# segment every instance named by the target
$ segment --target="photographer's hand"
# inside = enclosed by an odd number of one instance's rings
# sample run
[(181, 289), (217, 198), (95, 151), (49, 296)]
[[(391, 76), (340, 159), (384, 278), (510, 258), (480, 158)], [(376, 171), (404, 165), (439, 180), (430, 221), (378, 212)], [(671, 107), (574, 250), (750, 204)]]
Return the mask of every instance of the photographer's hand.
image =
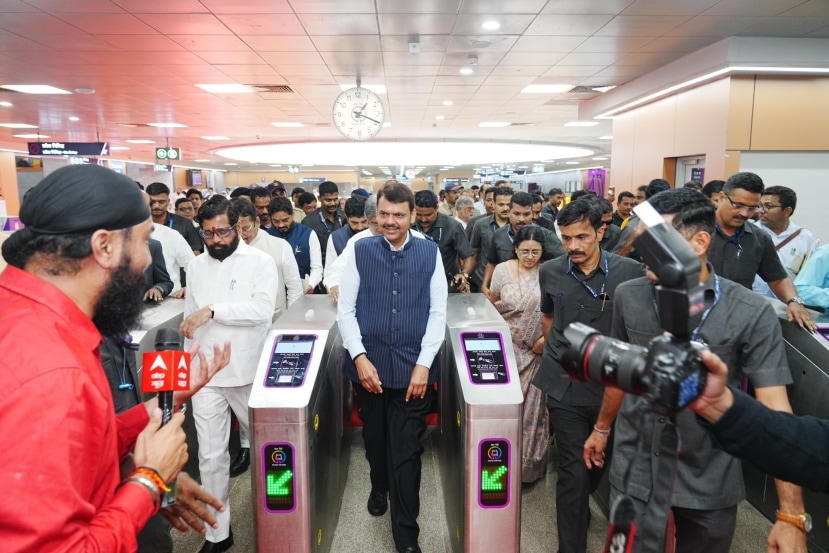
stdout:
[(708, 371), (704, 392), (688, 407), (693, 411), (709, 422), (715, 422), (732, 406), (734, 399), (731, 391), (727, 386), (727, 380), (728, 368), (717, 355), (708, 350), (704, 350), (700, 355)]

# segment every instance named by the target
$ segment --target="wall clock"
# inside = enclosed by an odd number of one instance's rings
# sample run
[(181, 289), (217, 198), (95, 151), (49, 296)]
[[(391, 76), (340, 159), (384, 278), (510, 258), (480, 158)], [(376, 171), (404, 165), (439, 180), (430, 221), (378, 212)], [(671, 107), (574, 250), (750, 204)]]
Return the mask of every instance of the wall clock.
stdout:
[(337, 98), (333, 107), (333, 121), (338, 131), (344, 136), (352, 140), (368, 140), (374, 137), (382, 129), (385, 116), (385, 111), (382, 101), (377, 94), (367, 89), (358, 86), (342, 92)]

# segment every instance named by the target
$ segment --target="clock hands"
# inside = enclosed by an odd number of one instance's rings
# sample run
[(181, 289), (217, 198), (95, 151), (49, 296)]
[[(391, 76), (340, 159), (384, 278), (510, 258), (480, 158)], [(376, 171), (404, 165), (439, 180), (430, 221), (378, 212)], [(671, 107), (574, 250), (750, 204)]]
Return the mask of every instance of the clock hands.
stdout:
[(375, 123), (379, 125), (382, 123), (381, 122), (366, 115), (365, 110), (367, 106), (366, 102), (362, 107), (356, 108), (352, 111), (356, 119), (366, 119)]
[(379, 125), (381, 124), (381, 122), (377, 120), (367, 116), (364, 114), (363, 113), (362, 117)]

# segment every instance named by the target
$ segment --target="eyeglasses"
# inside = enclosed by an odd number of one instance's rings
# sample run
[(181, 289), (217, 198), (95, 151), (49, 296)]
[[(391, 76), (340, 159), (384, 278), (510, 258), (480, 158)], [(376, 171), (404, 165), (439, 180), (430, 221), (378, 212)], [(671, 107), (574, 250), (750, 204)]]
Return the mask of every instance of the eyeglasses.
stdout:
[(762, 211), (768, 211), (775, 208), (780, 208), (784, 207), (782, 205), (766, 204), (762, 204), (759, 206)]
[(729, 195), (724, 194), (726, 198), (727, 198), (733, 209), (740, 211), (745, 210), (750, 213), (754, 213), (760, 210), (762, 206), (759, 205), (751, 206), (740, 203), (736, 203), (731, 199)]
[(523, 257), (536, 257), (541, 255), (542, 254), (542, 250), (534, 250), (520, 249), (516, 252)]
[(228, 238), (232, 233), (235, 227), (217, 228), (213, 227), (212, 230), (208, 230), (200, 229), (199, 232), (200, 236), (205, 239), (213, 239), (215, 235), (219, 238)]
[[(240, 231), (246, 234), (251, 232), (255, 226), (255, 223), (252, 223), (246, 227), (241, 227), (240, 225), (239, 229)], [(222, 237), (221, 235), (218, 236)]]
[(176, 209), (179, 211), (185, 212), (189, 212), (193, 211), (193, 207), (180, 207)]

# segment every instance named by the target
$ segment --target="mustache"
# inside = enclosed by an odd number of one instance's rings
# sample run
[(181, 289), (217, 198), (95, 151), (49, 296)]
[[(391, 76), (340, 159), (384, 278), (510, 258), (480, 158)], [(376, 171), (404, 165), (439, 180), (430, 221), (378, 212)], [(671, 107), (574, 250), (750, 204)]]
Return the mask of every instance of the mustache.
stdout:
[(578, 250), (574, 251), (568, 252), (568, 256), (582, 255), (586, 255), (584, 251)]

